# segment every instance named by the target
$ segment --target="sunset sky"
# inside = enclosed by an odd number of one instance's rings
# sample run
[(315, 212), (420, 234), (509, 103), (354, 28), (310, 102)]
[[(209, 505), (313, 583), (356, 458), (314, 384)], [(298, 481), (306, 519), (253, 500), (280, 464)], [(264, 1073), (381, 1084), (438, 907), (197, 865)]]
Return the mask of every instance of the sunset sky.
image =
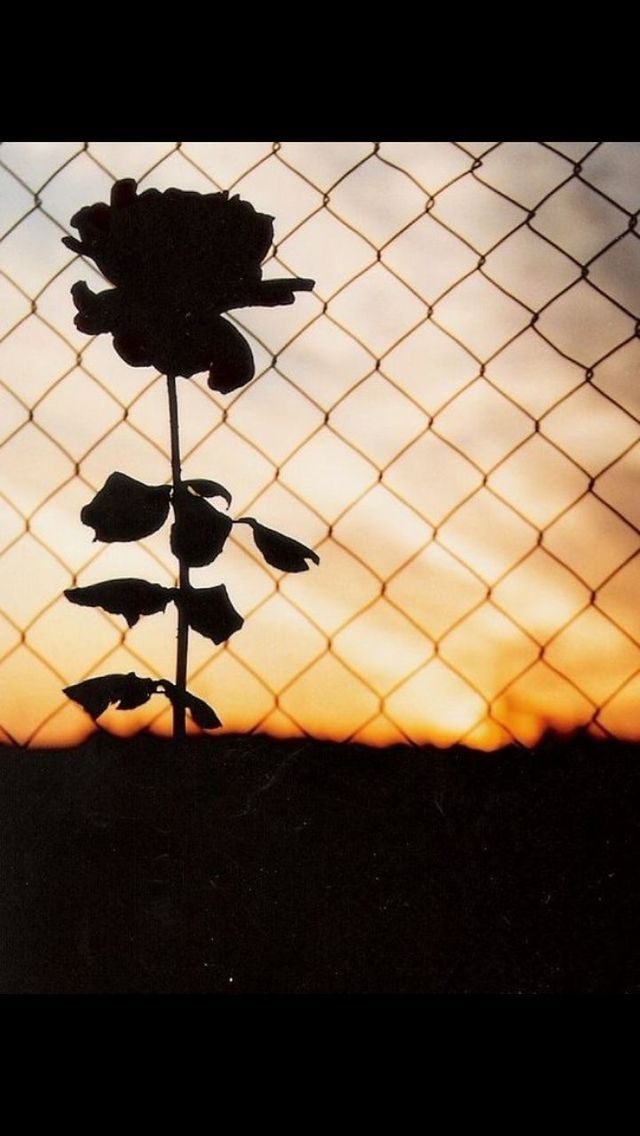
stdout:
[[(640, 739), (640, 445), (640, 246), (633, 217), (640, 206), (640, 143), (351, 142), (9, 143), (0, 144), (0, 740), (50, 746), (80, 742), (96, 726), (61, 690), (90, 676), (122, 671), (173, 679), (176, 627), (174, 606), (128, 629), (123, 618), (69, 604), (63, 589), (129, 575), (173, 586), (177, 570), (166, 528), (138, 544), (95, 544), (79, 513), (115, 469), (155, 485), (171, 481), (166, 380), (151, 369), (125, 366), (106, 334), (93, 339), (76, 330), (70, 285), (81, 279), (97, 290), (107, 286), (92, 265), (61, 245), (72, 215), (84, 205), (108, 200), (114, 179), (134, 176), (144, 188), (230, 189), (275, 218), (275, 244), (263, 274), (313, 277), (317, 285), (289, 307), (241, 309), (234, 320), (251, 341), (258, 378), (230, 396), (213, 394), (202, 375), (178, 383), (184, 475), (221, 481), (233, 493), (231, 516), (250, 514), (318, 550), (321, 563), (289, 577), (265, 565), (243, 525), (213, 565), (191, 572), (196, 587), (224, 583), (246, 625), (224, 646), (190, 633), (189, 688), (212, 703), (228, 730), (360, 740), (379, 745), (404, 740), (494, 748), (515, 739), (532, 745), (549, 725), (564, 731), (589, 722), (593, 732)], [(171, 711), (160, 695), (138, 711), (107, 711), (99, 724), (117, 733), (171, 729)]]

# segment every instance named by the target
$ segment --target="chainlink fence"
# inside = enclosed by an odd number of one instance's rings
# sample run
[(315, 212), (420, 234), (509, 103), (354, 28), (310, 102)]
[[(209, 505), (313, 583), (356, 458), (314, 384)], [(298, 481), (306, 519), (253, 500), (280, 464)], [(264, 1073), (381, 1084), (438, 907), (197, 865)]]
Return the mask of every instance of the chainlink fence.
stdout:
[[(547, 726), (640, 737), (640, 497), (637, 492), (640, 347), (640, 251), (636, 226), (640, 204), (640, 143), (295, 143), (7, 143), (0, 145), (0, 719), (3, 740), (20, 744), (69, 744), (92, 732), (91, 721), (60, 692), (65, 684), (117, 670), (172, 677), (176, 626), (170, 611), (125, 630), (121, 619), (67, 603), (62, 590), (127, 574), (173, 584), (176, 570), (165, 531), (134, 546), (93, 545), (79, 511), (115, 469), (154, 483), (170, 481), (165, 380), (154, 371), (125, 367), (104, 335), (92, 340), (74, 329), (70, 285), (79, 278), (99, 287), (99, 274), (60, 243), (77, 208), (107, 198), (114, 179), (133, 175), (142, 187), (234, 191), (275, 217), (276, 242), (264, 274), (314, 276), (316, 288), (289, 308), (243, 311), (237, 320), (253, 346), (258, 378), (228, 398), (208, 391), (204, 377), (179, 383), (184, 476), (211, 477), (230, 486), (235, 516), (250, 513), (320, 551), (321, 567), (291, 577), (265, 566), (242, 525), (217, 563), (193, 574), (193, 584), (224, 582), (246, 622), (239, 634), (219, 648), (193, 633), (190, 640), (190, 688), (211, 701), (229, 729), (364, 740), (454, 743), (491, 747), (513, 740), (531, 744)], [(100, 724), (124, 732), (148, 726), (168, 733), (171, 712), (157, 699), (139, 711), (107, 713)]]

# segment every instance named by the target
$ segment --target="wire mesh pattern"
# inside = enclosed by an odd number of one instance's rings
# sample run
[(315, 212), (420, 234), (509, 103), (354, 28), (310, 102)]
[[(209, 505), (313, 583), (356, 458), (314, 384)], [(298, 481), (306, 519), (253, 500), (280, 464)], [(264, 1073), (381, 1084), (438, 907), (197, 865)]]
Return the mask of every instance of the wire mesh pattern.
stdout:
[[(384, 742), (457, 742), (481, 746), (534, 741), (546, 726), (587, 726), (595, 733), (640, 737), (640, 507), (637, 494), (640, 338), (640, 145), (633, 143), (184, 143), (2, 143), (0, 150), (0, 737), (16, 744), (65, 744), (91, 732), (91, 722), (60, 693), (63, 685), (115, 669), (170, 675), (175, 641), (170, 614), (128, 629), (106, 613), (69, 610), (62, 589), (127, 574), (174, 584), (176, 570), (165, 533), (125, 549), (94, 544), (79, 522), (80, 510), (114, 469), (159, 482), (170, 481), (165, 381), (152, 370), (125, 368), (104, 335), (93, 340), (75, 331), (69, 288), (78, 278), (100, 287), (98, 273), (59, 243), (78, 207), (107, 197), (113, 180), (133, 175), (143, 188), (230, 189), (276, 217), (276, 240), (264, 274), (315, 276), (315, 292), (277, 314), (243, 310), (236, 322), (252, 343), (258, 379), (231, 397), (213, 395), (202, 382), (180, 380), (184, 476), (214, 477), (233, 489), (235, 515), (249, 511), (319, 550), (322, 569), (291, 578), (267, 567), (242, 532), (200, 582), (225, 582), (246, 623), (240, 634), (218, 649), (192, 635), (190, 687), (212, 700), (229, 728)], [(134, 723), (168, 731), (169, 713), (154, 703)]]

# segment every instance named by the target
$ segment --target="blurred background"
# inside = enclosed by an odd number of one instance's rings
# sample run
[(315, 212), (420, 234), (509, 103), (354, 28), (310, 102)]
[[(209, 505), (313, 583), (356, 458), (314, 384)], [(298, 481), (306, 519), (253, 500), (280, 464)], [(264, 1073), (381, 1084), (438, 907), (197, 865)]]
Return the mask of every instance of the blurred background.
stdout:
[[(292, 577), (268, 568), (241, 525), (215, 564), (191, 573), (196, 587), (224, 582), (246, 625), (225, 646), (190, 634), (190, 688), (213, 704), (228, 730), (360, 740), (379, 746), (403, 740), (495, 748), (514, 740), (532, 745), (549, 726), (566, 732), (582, 724), (595, 734), (640, 739), (640, 498), (637, 493), (640, 392), (640, 249), (636, 228), (640, 197), (640, 143), (576, 142), (121, 142), (5, 142), (0, 145), (0, 740), (53, 747), (79, 742), (97, 727), (60, 689), (87, 677), (118, 671), (172, 678), (175, 664), (175, 610), (143, 619), (130, 631), (123, 619), (67, 603), (62, 590), (127, 575), (171, 585), (177, 576), (166, 529), (135, 545), (102, 545), (80, 521), (80, 511), (115, 469), (156, 485), (170, 480), (166, 382), (154, 370), (126, 367), (105, 335), (92, 339), (75, 330), (70, 287), (78, 279), (105, 287), (94, 267), (61, 245), (72, 215), (84, 205), (108, 200), (114, 179), (134, 176), (143, 188), (229, 189), (275, 217), (275, 242), (264, 274), (313, 276), (317, 287), (287, 308), (242, 310), (235, 321), (251, 340), (258, 378), (230, 397), (209, 392), (204, 375), (178, 382), (184, 473), (223, 482), (233, 493), (232, 515), (250, 514), (317, 549), (321, 566)], [(99, 722), (112, 732), (171, 731), (171, 713), (160, 695), (138, 711), (109, 711)]]

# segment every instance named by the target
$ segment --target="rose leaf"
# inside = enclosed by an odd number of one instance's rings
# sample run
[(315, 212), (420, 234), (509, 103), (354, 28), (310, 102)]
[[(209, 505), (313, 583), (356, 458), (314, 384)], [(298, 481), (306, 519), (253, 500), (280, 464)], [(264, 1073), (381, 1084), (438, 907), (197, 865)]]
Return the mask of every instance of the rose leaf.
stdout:
[(174, 496), (175, 521), (172, 527), (170, 541), (172, 552), (184, 564), (190, 567), (198, 567), (210, 564), (221, 552), (232, 528), (232, 521), (225, 515), (210, 505), (203, 499), (183, 490)]
[(232, 500), (231, 494), (225, 487), (218, 483), (207, 479), (192, 479), (182, 483), (198, 495), (205, 498), (222, 497), (227, 501), (228, 506), (231, 506)]
[(300, 542), (259, 523), (253, 518), (242, 518), (235, 522), (248, 524), (252, 529), (255, 544), (269, 564), (278, 569), (289, 572), (301, 572), (309, 569), (308, 559), (319, 565), (320, 559), (317, 553)]
[(166, 520), (169, 511), (171, 490), (169, 486), (149, 486), (120, 472), (110, 474), (104, 485), (91, 502), (81, 510), (81, 519), (83, 523), (95, 529), (95, 539), (107, 542), (121, 541), (125, 542), (138, 540), (150, 535), (159, 529)]
[(133, 672), (126, 674), (112, 674), (90, 679), (64, 689), (64, 693), (72, 700), (78, 703), (95, 719), (101, 716), (110, 704), (119, 704), (118, 709), (132, 709), (145, 704), (157, 689), (157, 681), (139, 677)]
[(225, 584), (208, 588), (198, 589), (189, 587), (175, 590), (174, 597), (176, 603), (182, 611), (193, 630), (219, 644), (229, 639), (231, 635), (242, 627), (244, 620), (234, 608), (229, 598)]
[(222, 723), (213, 708), (205, 701), (187, 692), (185, 701), (188, 709), (197, 725), (204, 729), (212, 729), (220, 727)]
[(130, 627), (134, 626), (141, 616), (154, 614), (165, 610), (168, 602), (172, 599), (174, 590), (161, 585), (134, 578), (123, 578), (89, 586), (65, 590), (65, 596), (71, 602), (82, 606), (99, 607), (111, 613), (123, 615)]
[(160, 680), (159, 684), (168, 698), (175, 707), (186, 706), (197, 725), (204, 729), (214, 729), (220, 727), (222, 723), (213, 709), (208, 703), (187, 691), (181, 692), (175, 684), (169, 680)]

